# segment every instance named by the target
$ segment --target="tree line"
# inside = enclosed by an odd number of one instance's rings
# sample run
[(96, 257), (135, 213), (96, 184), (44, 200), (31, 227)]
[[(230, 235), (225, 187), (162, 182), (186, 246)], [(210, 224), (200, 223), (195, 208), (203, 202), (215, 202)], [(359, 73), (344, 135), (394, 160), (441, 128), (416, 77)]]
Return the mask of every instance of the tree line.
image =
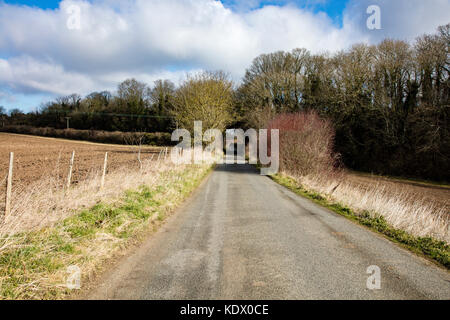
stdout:
[(50, 127), (63, 130), (69, 124), (69, 128), (85, 130), (98, 130), (131, 132), (135, 131), (150, 132), (167, 132), (173, 124), (172, 118), (167, 111), (171, 108), (171, 100), (176, 86), (168, 80), (156, 80), (154, 86), (150, 87), (146, 84), (133, 79), (127, 79), (118, 85), (117, 91), (114, 95), (110, 91), (94, 92), (83, 98), (78, 94), (73, 94), (58, 98), (41, 106), (38, 110), (25, 114), (17, 109), (10, 110), (7, 118), (7, 125), (30, 125), (38, 127)]
[(242, 84), (237, 91), (236, 112), (240, 114), (243, 125), (254, 126), (263, 126), (274, 114), (313, 110), (332, 120), (336, 131), (335, 148), (346, 166), (354, 169), (394, 175), (404, 175), (450, 181), (450, 76), (450, 24), (439, 27), (435, 34), (419, 37), (414, 44), (388, 39), (377, 45), (358, 44), (347, 50), (331, 55), (326, 54), (314, 55), (304, 49), (296, 49), (290, 52), (277, 52), (258, 56), (247, 70)]
[(358, 44), (347, 50), (331, 54), (313, 54), (305, 49), (295, 49), (289, 52), (276, 52), (256, 57), (239, 85), (234, 84), (225, 72), (205, 72), (189, 76), (177, 87), (169, 80), (157, 80), (152, 87), (133, 79), (122, 82), (114, 95), (109, 92), (95, 92), (83, 98), (76, 94), (60, 98), (43, 106), (36, 112), (26, 114), (13, 109), (7, 117), (8, 124), (25, 124), (65, 128), (68, 116), (71, 128), (82, 129), (158, 132), (170, 132), (177, 127), (191, 129), (195, 120), (203, 120), (203, 128), (263, 128), (278, 114), (314, 111), (331, 120), (335, 130), (335, 151), (340, 154), (342, 163), (349, 168), (379, 173), (427, 178), (438, 180), (450, 180), (450, 137), (449, 133), (450, 93), (450, 24), (438, 28), (436, 33), (419, 37), (414, 43), (388, 39), (376, 45)]

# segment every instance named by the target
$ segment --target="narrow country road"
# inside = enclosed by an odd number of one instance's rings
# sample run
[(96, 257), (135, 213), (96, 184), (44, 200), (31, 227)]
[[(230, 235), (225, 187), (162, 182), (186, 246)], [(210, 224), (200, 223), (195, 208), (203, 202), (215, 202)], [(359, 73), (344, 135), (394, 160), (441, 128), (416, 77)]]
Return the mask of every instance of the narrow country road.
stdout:
[[(410, 253), (380, 236), (289, 191), (266, 177), (260, 176), (258, 171), (250, 165), (220, 165), (182, 209), (169, 219), (163, 227), (130, 257), (121, 262), (115, 270), (106, 276), (88, 298), (95, 299), (450, 299), (450, 273)], [(366, 281), (370, 275), (366, 273), (367, 267), (377, 265), (381, 271), (381, 290), (367, 290)]]

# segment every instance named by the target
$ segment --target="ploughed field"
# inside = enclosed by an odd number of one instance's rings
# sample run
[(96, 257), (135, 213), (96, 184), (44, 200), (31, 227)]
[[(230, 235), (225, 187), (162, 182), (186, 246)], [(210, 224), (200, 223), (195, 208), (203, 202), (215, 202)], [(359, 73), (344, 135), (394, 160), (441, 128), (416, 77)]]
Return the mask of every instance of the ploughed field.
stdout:
[[(20, 185), (29, 184), (35, 181), (51, 177), (56, 178), (63, 184), (68, 174), (70, 158), (73, 150), (75, 153), (75, 158), (72, 179), (72, 183), (77, 183), (87, 178), (95, 172), (101, 171), (104, 163), (105, 152), (108, 152), (108, 173), (122, 167), (139, 167), (138, 146), (127, 146), (91, 143), (82, 141), (75, 141), (60, 139), (0, 133), (0, 203), (2, 203), (6, 188), (6, 179), (8, 171), (10, 152), (14, 152), (13, 188)], [(145, 161), (152, 157), (157, 158), (161, 148), (142, 146), (141, 151), (141, 160)]]
[(399, 179), (384, 177), (373, 175), (351, 172), (347, 175), (349, 182), (360, 187), (369, 189), (378, 184), (384, 187), (386, 191), (394, 191), (397, 193), (405, 193), (414, 198), (410, 201), (420, 200), (438, 207), (444, 208), (446, 212), (450, 215), (450, 186), (446, 185), (436, 185), (427, 183), (423, 183), (410, 180)]

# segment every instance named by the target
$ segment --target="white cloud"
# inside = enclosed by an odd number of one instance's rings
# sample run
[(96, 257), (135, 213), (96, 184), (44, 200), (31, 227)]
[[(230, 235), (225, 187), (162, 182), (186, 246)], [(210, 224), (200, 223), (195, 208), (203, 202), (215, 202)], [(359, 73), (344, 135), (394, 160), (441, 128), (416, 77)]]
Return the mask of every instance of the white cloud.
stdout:
[[(56, 10), (44, 10), (22, 6), (0, 5), (0, 56), (9, 58), (0, 59), (0, 86), (17, 93), (31, 93), (42, 92), (60, 95), (75, 92), (85, 94), (94, 90), (112, 89), (121, 81), (128, 77), (135, 77), (143, 81), (150, 82), (158, 78), (168, 78), (177, 82), (187, 70), (210, 69), (223, 69), (231, 73), (234, 79), (239, 79), (254, 57), (262, 53), (304, 47), (316, 52), (340, 50), (360, 41), (376, 42), (386, 35), (403, 39), (411, 39), (424, 32), (432, 32), (438, 25), (447, 23), (450, 6), (450, 0), (388, 0), (351, 0), (345, 14), (344, 24), (342, 28), (335, 25), (330, 17), (323, 13), (316, 13), (290, 5), (282, 6), (268, 6), (251, 10), (237, 11), (224, 7), (221, 2), (212, 0), (130, 0), (126, 1), (108, 0), (80, 1), (64, 0)], [(383, 32), (372, 32), (365, 29), (366, 9), (368, 5), (379, 3), (382, 10)], [(81, 30), (69, 30), (66, 25), (68, 17), (66, 10), (72, 4), (81, 6)], [(256, 2), (252, 0), (249, 7), (256, 8)]]
[(94, 85), (89, 76), (77, 73), (69, 72), (65, 72), (61, 65), (42, 62), (28, 56), (21, 56), (12, 58), (8, 60), (0, 59), (0, 82), (7, 83), (13, 90), (26, 93), (49, 92), (62, 95), (70, 92), (79, 91), (84, 92)]
[(169, 79), (176, 83), (185, 77), (185, 71), (158, 71), (150, 74), (142, 72), (116, 72), (100, 73), (91, 75), (78, 72), (66, 71), (61, 65), (37, 60), (29, 56), (19, 56), (8, 60), (0, 59), (0, 83), (6, 83), (12, 91), (33, 94), (46, 92), (58, 95), (67, 95), (73, 93), (87, 93), (106, 89), (113, 90), (117, 84), (127, 78), (132, 77), (144, 82), (151, 83), (158, 79)]

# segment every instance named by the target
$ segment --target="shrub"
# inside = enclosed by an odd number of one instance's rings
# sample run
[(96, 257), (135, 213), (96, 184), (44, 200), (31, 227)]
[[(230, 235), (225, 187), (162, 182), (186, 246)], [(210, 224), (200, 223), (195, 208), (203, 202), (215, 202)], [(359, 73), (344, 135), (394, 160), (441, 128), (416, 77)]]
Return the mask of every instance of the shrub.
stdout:
[(314, 111), (287, 114), (281, 114), (277, 116), (268, 123), (268, 129), (280, 129), (280, 170), (284, 171), (297, 176), (302, 176), (333, 171), (338, 158), (336, 154), (333, 153), (334, 129), (330, 121), (322, 118)]

